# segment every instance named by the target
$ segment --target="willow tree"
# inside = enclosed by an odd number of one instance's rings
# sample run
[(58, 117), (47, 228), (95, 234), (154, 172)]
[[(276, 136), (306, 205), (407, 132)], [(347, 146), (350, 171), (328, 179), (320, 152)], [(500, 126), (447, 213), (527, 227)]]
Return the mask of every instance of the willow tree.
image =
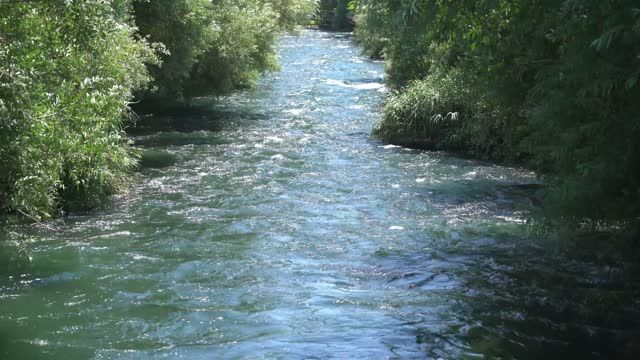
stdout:
[(138, 38), (128, 15), (130, 10), (128, 1), (102, 1), (79, 0), (71, 2), (5, 2), (0, 2), (0, 207), (35, 217), (48, 216), (64, 205), (92, 206), (125, 184), (128, 173), (136, 163), (122, 132), (122, 121), (127, 115), (133, 92), (144, 87), (150, 79), (145, 63), (157, 63), (154, 52), (146, 42)]

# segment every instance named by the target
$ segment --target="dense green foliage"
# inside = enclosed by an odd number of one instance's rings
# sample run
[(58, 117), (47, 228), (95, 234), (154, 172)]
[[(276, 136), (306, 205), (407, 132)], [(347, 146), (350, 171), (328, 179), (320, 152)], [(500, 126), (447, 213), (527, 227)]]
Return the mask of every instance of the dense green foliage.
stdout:
[(208, 0), (72, 0), (66, 1), (0, 1), (0, 210), (18, 212), (35, 218), (46, 217), (63, 208), (92, 207), (123, 186), (137, 161), (123, 134), (123, 126), (135, 94), (147, 98), (155, 96), (178, 99), (207, 94), (216, 94), (253, 84), (260, 72), (277, 69), (275, 45), (283, 31), (291, 31), (315, 8), (314, 0), (221, 0), (212, 2)]
[(384, 106), (382, 122), (375, 128), (374, 135), (386, 141), (430, 148), (459, 151), (475, 156), (525, 162), (545, 175), (546, 185), (541, 194), (546, 213), (552, 219), (570, 220), (576, 223), (597, 225), (603, 220), (633, 223), (640, 217), (640, 143), (636, 140), (640, 132), (640, 83), (640, 5), (634, 0), (571, 0), (471, 1), (451, 2), (423, 0), (408, 1), (363, 1), (357, 32), (359, 39), (370, 53), (382, 47), (387, 63), (387, 79), (392, 91)]
[(96, 205), (103, 197), (112, 193), (125, 183), (127, 174), (136, 163), (124, 140), (121, 123), (134, 90), (143, 86), (150, 80), (143, 62), (157, 62), (148, 44), (134, 37), (135, 29), (129, 24), (127, 3), (123, 1), (99, 2), (87, 1), (68, 2), (0, 2), (0, 206), (35, 216), (48, 216), (66, 198), (68, 204)]
[(506, 146), (505, 141), (511, 141), (504, 126), (505, 108), (501, 107), (487, 95), (468, 85), (465, 73), (459, 69), (444, 70), (434, 68), (424, 79), (411, 81), (405, 88), (392, 94), (385, 102), (383, 108), (384, 120), (376, 124), (373, 131), (375, 136), (388, 141), (410, 147), (434, 150), (444, 149), (464, 153), (481, 158), (504, 158), (510, 155), (504, 151), (515, 146)]
[(223, 93), (235, 88), (251, 86), (262, 72), (276, 70), (277, 66), (275, 47), (277, 40), (283, 31), (292, 31), (314, 10), (315, 2), (308, 0), (287, 1), (283, 0), (223, 0), (212, 2), (208, 0), (155, 0), (135, 2), (135, 17), (141, 33), (152, 41), (164, 44), (167, 50), (161, 67), (153, 66), (151, 70), (157, 90), (151, 94), (172, 98), (189, 98), (197, 96)]

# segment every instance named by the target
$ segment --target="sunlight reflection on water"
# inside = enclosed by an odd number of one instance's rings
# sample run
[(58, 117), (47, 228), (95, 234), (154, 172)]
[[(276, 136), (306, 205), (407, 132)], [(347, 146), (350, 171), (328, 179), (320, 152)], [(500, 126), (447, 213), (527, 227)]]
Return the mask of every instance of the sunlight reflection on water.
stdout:
[[(178, 160), (165, 168), (145, 168), (136, 186), (99, 211), (59, 220), (59, 233), (27, 229), (34, 258), (29, 274), (0, 281), (0, 340), (0, 344), (11, 344), (16, 355), (43, 353), (48, 359), (235, 358), (457, 358), (484, 355), (529, 358), (568, 351), (589, 359), (607, 348), (602, 342), (584, 342), (579, 350), (569, 339), (589, 339), (579, 318), (572, 322), (562, 316), (580, 295), (579, 278), (589, 269), (587, 265), (551, 267), (544, 257), (533, 256), (538, 250), (522, 229), (531, 192), (518, 186), (537, 182), (532, 172), (376, 143), (368, 137), (381, 99), (383, 63), (365, 60), (347, 36), (305, 30), (300, 38), (284, 37), (281, 47), (282, 72), (264, 77), (259, 87), (211, 102), (212, 112), (208, 115), (179, 119), (183, 130), (150, 134), (133, 139), (143, 149), (166, 151)], [(549, 285), (558, 281), (575, 290), (576, 295), (557, 302), (558, 289)]]

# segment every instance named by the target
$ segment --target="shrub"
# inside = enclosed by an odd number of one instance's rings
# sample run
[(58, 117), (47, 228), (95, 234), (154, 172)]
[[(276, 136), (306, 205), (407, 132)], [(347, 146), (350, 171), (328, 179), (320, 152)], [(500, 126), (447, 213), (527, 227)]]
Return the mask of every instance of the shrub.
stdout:
[(383, 141), (410, 147), (434, 150), (446, 150), (482, 158), (502, 160), (509, 157), (509, 152), (504, 142), (505, 122), (506, 112), (481, 93), (468, 86), (469, 76), (463, 67), (446, 71), (432, 71), (425, 79), (412, 81), (404, 88), (392, 92), (385, 101), (382, 108), (382, 117), (373, 130), (373, 136)]
[(135, 39), (135, 29), (127, 19), (128, 5), (125, 1), (100, 2), (84, 0), (69, 2), (0, 2), (0, 140), (0, 200), (4, 209), (21, 212), (33, 217), (49, 216), (61, 206), (63, 199), (85, 206), (95, 205), (105, 196), (112, 193), (125, 183), (128, 171), (135, 165), (135, 158), (123, 136), (122, 121), (126, 114), (134, 89), (142, 88), (150, 79), (143, 63), (157, 61), (151, 48), (145, 41)]

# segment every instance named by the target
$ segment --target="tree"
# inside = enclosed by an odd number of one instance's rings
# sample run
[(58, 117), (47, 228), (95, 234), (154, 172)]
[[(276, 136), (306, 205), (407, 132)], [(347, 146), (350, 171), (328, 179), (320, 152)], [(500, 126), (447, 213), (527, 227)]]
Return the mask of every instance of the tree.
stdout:
[(263, 0), (259, 1), (243, 0), (222, 0), (213, 2), (206, 0), (156, 0), (135, 2), (135, 17), (142, 36), (165, 45), (168, 52), (163, 55), (163, 67), (152, 66), (151, 70), (157, 91), (151, 95), (173, 98), (190, 98), (196, 96), (221, 94), (237, 88), (251, 86), (262, 72), (277, 70), (276, 51), (277, 40), (284, 31), (293, 31), (313, 10), (316, 2), (309, 0)]

